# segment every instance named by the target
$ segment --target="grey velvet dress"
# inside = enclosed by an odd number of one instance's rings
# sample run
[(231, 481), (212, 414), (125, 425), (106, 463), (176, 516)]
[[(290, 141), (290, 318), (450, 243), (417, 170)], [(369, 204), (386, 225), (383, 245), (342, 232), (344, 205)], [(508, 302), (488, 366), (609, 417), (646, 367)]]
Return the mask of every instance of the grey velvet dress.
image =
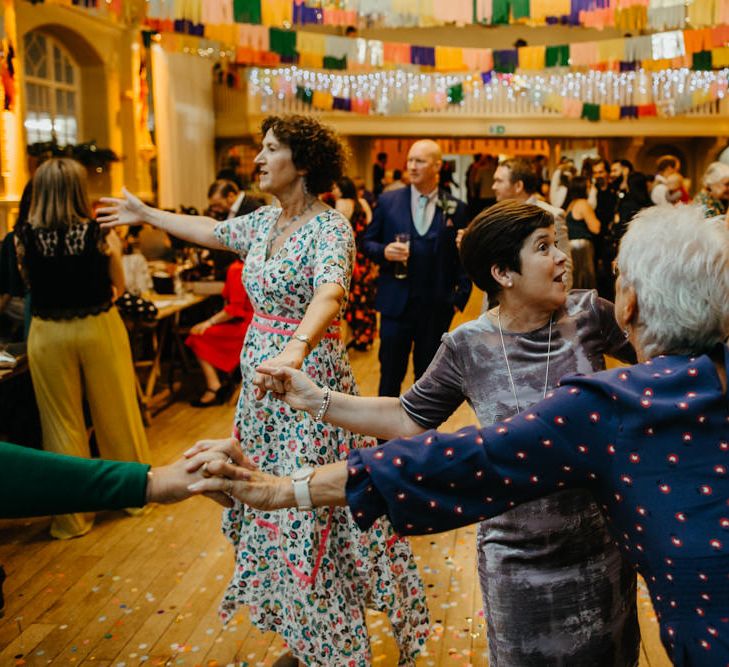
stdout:
[[(623, 560), (590, 493), (582, 490), (567, 490), (516, 507), (479, 525), (477, 541), (478, 565), (488, 632), (489, 667), (566, 667), (629, 666), (638, 665), (639, 639), (634, 572)], [(443, 336), (441, 347), (423, 377), (400, 398), (402, 406), (414, 421), (426, 429), (439, 427), (466, 399), (484, 427), (517, 413), (497, 325), (485, 314)], [(502, 333), (521, 411), (543, 398), (548, 347), (550, 356), (548, 386), (553, 388), (564, 374), (590, 373), (604, 369), (603, 353), (634, 363), (634, 353), (614, 319), (613, 305), (590, 290), (573, 290), (568, 296), (565, 306), (554, 315), (550, 347), (548, 325), (529, 333)]]

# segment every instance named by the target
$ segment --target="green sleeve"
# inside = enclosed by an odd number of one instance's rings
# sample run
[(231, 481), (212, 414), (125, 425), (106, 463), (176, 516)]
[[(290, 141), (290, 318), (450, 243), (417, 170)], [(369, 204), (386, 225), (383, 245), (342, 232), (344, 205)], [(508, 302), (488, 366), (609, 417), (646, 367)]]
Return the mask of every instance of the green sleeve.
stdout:
[(14, 518), (144, 506), (149, 465), (132, 462), (122, 462), (80, 458), (36, 450), (0, 442), (0, 518)]

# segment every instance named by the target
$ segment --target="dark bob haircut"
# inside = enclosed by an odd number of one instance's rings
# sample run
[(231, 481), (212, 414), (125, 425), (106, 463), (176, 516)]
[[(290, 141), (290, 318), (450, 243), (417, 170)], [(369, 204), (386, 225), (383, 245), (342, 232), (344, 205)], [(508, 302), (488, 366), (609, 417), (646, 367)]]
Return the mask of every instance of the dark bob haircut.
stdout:
[(503, 270), (521, 271), (520, 252), (526, 239), (537, 229), (554, 226), (554, 219), (551, 213), (535, 205), (519, 203), (513, 200), (507, 200), (494, 204), (475, 217), (466, 229), (460, 245), (460, 257), (466, 271), (475, 284), (487, 293), (490, 304), (497, 301), (501, 287), (490, 273), (494, 265)]
[(285, 116), (269, 116), (264, 120), (261, 128), (264, 136), (270, 129), (278, 141), (287, 146), (291, 150), (293, 162), (296, 168), (305, 171), (304, 179), (307, 191), (316, 196), (329, 191), (334, 183), (342, 176), (346, 159), (345, 149), (335, 132), (312, 117), (300, 115), (287, 115)]

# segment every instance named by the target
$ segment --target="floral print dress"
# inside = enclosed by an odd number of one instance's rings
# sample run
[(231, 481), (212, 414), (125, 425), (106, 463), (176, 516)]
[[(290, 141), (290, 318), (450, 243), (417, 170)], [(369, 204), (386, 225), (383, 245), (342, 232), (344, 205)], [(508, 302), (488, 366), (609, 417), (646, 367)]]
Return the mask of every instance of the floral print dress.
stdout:
[[(408, 543), (396, 536), (387, 520), (378, 521), (366, 533), (357, 529), (348, 508), (324, 507), (312, 511), (284, 510), (263, 513), (238, 503), (224, 513), (223, 530), (236, 549), (236, 568), (221, 605), (221, 616), (228, 621), (240, 605), (248, 605), (252, 622), (261, 629), (279, 632), (297, 658), (309, 665), (359, 667), (372, 663), (365, 619), (365, 606), (388, 613), (400, 651), (400, 665), (412, 665), (427, 637), (429, 621), (422, 583)], [(259, 401), (254, 398), (252, 383), (253, 371), (260, 363), (279, 354), (287, 344), (320, 285), (331, 282), (349, 290), (355, 242), (350, 224), (342, 214), (330, 209), (314, 217), (290, 235), (279, 250), (266, 259), (267, 236), (281, 213), (279, 208), (263, 207), (252, 213), (218, 224), (215, 238), (245, 259), (244, 284), (255, 311), (241, 354), (242, 388), (236, 411), (234, 430), (246, 455), (265, 472), (284, 476), (305, 465), (317, 466), (344, 459), (350, 449), (373, 446), (375, 441), (313, 420), (306, 412), (296, 411), (269, 395)], [(358, 391), (336, 322), (305, 360), (302, 368), (317, 384), (352, 395)]]
[(703, 190), (698, 193), (694, 199), (694, 203), (702, 206), (703, 208), (705, 217), (708, 218), (725, 215), (727, 212), (727, 203), (712, 196), (707, 190)]
[(351, 288), (349, 292), (348, 304), (345, 314), (345, 318), (352, 331), (352, 346), (358, 350), (366, 350), (373, 344), (377, 329), (377, 315), (374, 305), (377, 287), (378, 265), (365, 254), (362, 245), (362, 238), (368, 225), (366, 213), (360, 204), (356, 203), (351, 219), (351, 224), (354, 232), (356, 243), (356, 252), (352, 275)]

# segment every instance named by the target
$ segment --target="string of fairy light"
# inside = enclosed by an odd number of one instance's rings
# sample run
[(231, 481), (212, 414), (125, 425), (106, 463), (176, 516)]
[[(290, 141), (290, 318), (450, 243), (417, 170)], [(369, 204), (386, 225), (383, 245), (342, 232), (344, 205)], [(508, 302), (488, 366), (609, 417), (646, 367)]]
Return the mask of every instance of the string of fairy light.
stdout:
[[(372, 112), (385, 115), (408, 108), (420, 97), (436, 95), (441, 103), (466, 107), (480, 101), (491, 102), (499, 98), (515, 102), (524, 96), (534, 104), (541, 104), (550, 93), (594, 104), (637, 105), (653, 103), (661, 105), (666, 114), (679, 110), (690, 104), (686, 99), (696, 93), (712, 92), (712, 99), (723, 99), (727, 93), (729, 69), (710, 71), (696, 71), (684, 68), (649, 71), (641, 69), (627, 72), (602, 71), (537, 73), (503, 75), (472, 73), (420, 73), (401, 70), (390, 70), (358, 73), (315, 70), (288, 66), (269, 68), (251, 68), (248, 73), (249, 93), (259, 98), (262, 110), (271, 111), (299, 89), (322, 92), (337, 97), (370, 101)], [(462, 86), (462, 98), (454, 102), (446, 97), (454, 86)]]

